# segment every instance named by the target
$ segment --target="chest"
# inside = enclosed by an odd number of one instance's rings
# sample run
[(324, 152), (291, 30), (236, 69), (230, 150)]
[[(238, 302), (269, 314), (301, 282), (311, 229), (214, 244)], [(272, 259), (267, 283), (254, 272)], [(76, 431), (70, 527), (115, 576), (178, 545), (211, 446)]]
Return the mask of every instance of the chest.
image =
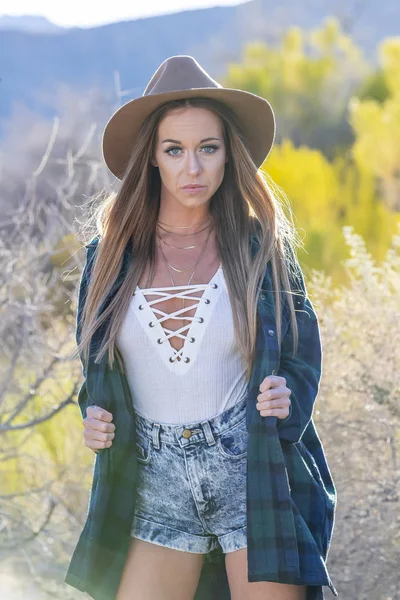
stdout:
[(150, 287), (145, 287), (147, 280), (146, 274), (141, 278), (135, 290), (135, 298), (131, 308), (144, 327), (152, 328), (151, 337), (160, 345), (166, 342), (173, 352), (171, 356), (176, 356), (176, 360), (181, 361), (181, 351), (186, 343), (193, 344), (200, 337), (208, 326), (213, 308), (219, 298), (224, 283), (221, 262), (211, 273), (209, 266), (195, 277), (191, 277), (187, 283), (178, 283), (184, 280), (181, 273), (179, 278), (174, 277), (173, 281), (166, 282), (167, 274), (157, 272)]
[[(117, 337), (117, 343), (126, 364), (134, 365), (136, 374), (143, 369), (147, 370), (147, 362), (161, 366), (176, 375), (184, 375), (196, 365), (209, 368), (216, 367), (219, 360), (225, 365), (238, 360), (238, 350), (235, 336), (233, 316), (228, 290), (222, 269), (219, 269), (209, 282), (180, 292), (175, 288), (170, 291), (164, 287), (147, 289), (137, 288)], [(181, 300), (180, 306), (176, 311), (168, 312), (163, 308), (163, 299), (171, 295), (178, 295)], [(194, 295), (197, 299), (195, 308), (183, 307), (181, 303)]]

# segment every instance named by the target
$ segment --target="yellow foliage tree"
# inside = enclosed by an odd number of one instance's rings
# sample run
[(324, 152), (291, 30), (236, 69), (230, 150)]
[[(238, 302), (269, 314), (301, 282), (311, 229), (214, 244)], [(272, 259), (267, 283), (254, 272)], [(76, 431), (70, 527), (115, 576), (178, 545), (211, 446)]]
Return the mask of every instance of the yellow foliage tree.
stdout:
[(400, 68), (400, 38), (386, 39), (380, 46), (379, 54), (385, 78), (390, 95), (382, 102), (370, 99), (362, 100), (356, 97), (352, 98), (349, 105), (350, 117), (350, 122), (356, 135), (353, 151), (354, 158), (361, 167), (371, 171), (378, 179), (384, 199), (391, 210), (400, 211)]
[(376, 200), (375, 177), (369, 170), (363, 169), (342, 156), (338, 156), (332, 161), (328, 161), (319, 151), (305, 147), (295, 148), (291, 140), (286, 140), (281, 144), (275, 146), (263, 167), (267, 174), (279, 188), (279, 193), (289, 199), (296, 227), (302, 235), (307, 256), (298, 255), (304, 266), (327, 271), (337, 283), (345, 276), (342, 261), (348, 257), (348, 249), (342, 233), (342, 226), (352, 225), (357, 233), (367, 240), (371, 251), (375, 258), (383, 259), (400, 218), (393, 218), (393, 214), (385, 204)]
[[(322, 149), (328, 156), (332, 156), (332, 151), (342, 138), (350, 142), (350, 127), (347, 133), (343, 128), (343, 117), (352, 89), (366, 76), (370, 69), (361, 52), (349, 36), (342, 31), (339, 20), (332, 17), (327, 19), (323, 27), (307, 33), (296, 27), (291, 27), (283, 37), (280, 45), (273, 49), (263, 42), (256, 42), (246, 45), (241, 63), (233, 63), (229, 65), (224, 83), (225, 87), (237, 87), (265, 97), (271, 102), (277, 117), (277, 142), (288, 137), (297, 145), (303, 144)], [(338, 128), (338, 124), (342, 124), (342, 128)]]

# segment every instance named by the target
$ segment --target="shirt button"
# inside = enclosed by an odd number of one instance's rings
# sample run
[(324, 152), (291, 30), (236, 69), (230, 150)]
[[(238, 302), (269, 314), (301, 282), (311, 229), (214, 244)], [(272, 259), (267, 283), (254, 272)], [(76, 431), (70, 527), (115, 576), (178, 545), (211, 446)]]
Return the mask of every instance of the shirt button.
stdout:
[(270, 374), (275, 375), (277, 374), (277, 370), (274, 369), (273, 371), (272, 369), (272, 373)]
[(266, 299), (266, 295), (265, 293), (261, 293), (260, 296), (261, 299), (264, 300)]
[(268, 329), (268, 334), (271, 336), (275, 335), (275, 334), (274, 330), (270, 329), (269, 331)]
[(192, 433), (190, 429), (184, 429), (184, 431), (182, 433), (182, 437), (187, 438), (187, 439), (191, 437)]

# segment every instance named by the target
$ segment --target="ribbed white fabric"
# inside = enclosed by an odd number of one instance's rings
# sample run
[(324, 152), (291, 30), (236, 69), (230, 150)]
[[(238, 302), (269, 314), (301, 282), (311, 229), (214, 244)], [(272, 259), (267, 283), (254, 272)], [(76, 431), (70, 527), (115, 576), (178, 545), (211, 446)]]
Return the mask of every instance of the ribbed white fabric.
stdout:
[[(221, 264), (218, 270), (208, 284), (146, 288), (137, 288), (117, 337), (117, 345), (123, 359), (135, 409), (145, 417), (159, 423), (180, 424), (205, 420), (217, 415), (241, 400), (247, 391), (245, 372), (246, 366), (235, 344), (233, 318), (228, 291)], [(198, 303), (168, 314), (160, 309), (161, 300), (172, 297), (197, 299)], [(188, 323), (176, 331), (165, 328), (162, 321), (173, 318), (187, 319)], [(176, 352), (169, 340), (173, 335), (185, 340), (182, 348)], [(195, 317), (188, 317), (184, 312), (196, 309)], [(203, 290), (201, 298), (190, 295)], [(157, 297), (149, 301), (145, 297), (150, 294)]]

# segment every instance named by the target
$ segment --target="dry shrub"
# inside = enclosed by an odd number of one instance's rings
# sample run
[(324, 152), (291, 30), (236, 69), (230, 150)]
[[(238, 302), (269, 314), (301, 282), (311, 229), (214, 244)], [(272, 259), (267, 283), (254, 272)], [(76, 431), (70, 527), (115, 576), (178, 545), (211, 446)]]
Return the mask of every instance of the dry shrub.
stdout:
[(307, 286), (320, 319), (323, 344), (323, 374), (315, 414), (315, 420), (323, 441), (338, 493), (338, 505), (333, 540), (328, 561), (333, 579), (343, 600), (394, 600), (400, 598), (400, 528), (399, 489), (400, 375), (400, 233), (394, 236), (384, 261), (378, 266), (367, 251), (363, 239), (349, 226), (342, 229), (352, 257), (345, 261), (348, 283), (339, 288), (333, 288), (330, 278), (323, 273), (314, 271)]

